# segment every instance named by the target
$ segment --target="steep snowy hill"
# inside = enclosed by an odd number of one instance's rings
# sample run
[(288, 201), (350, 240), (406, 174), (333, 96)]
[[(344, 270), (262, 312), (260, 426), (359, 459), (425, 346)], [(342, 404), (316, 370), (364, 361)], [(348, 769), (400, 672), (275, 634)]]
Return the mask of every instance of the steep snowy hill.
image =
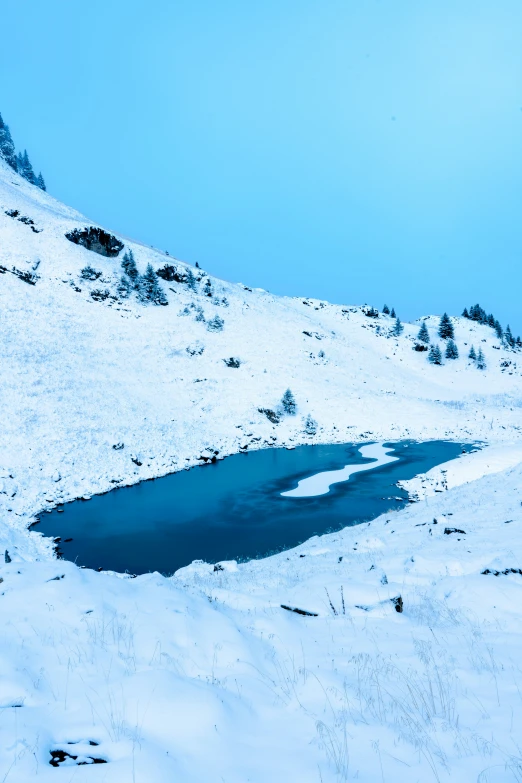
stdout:
[[(303, 442), (448, 437), (494, 441), (518, 438), (522, 379), (518, 353), (504, 350), (492, 329), (461, 318), (454, 319), (460, 358), (435, 367), (413, 348), (420, 324), (406, 325), (401, 337), (390, 336), (394, 321), (387, 316), (367, 317), (362, 307), (333, 305), (309, 299), (275, 297), (267, 292), (225, 282), (192, 268), (196, 282), (185, 281), (189, 267), (158, 251), (119, 237), (124, 247), (117, 257), (105, 257), (67, 240), (66, 234), (93, 226), (89, 220), (32, 186), (0, 162), (0, 266), (7, 271), (0, 276), (0, 310), (2, 343), (1, 388), (3, 417), (0, 474), (4, 484), (0, 508), (15, 519), (37, 511), (47, 503), (107, 490), (117, 483), (128, 483), (192, 465), (218, 451), (220, 456), (243, 449)], [(168, 307), (141, 303), (134, 292), (124, 299), (118, 292), (122, 256), (131, 249), (142, 274), (150, 262), (155, 271), (170, 266), (170, 282), (157, 278), (168, 299)], [(290, 387), (297, 401), (297, 415), (276, 415), (285, 388)], [(481, 372), (467, 357), (472, 344), (483, 349), (488, 367)], [(303, 432), (308, 413), (318, 423), (316, 436)], [(426, 319), (434, 342), (438, 317)], [(86, 266), (92, 279), (81, 278)]]
[[(151, 783), (222, 781), (226, 783), (304, 783), (452, 781), (502, 783), (522, 780), (520, 646), (522, 571), (520, 354), (501, 345), (491, 328), (454, 317), (455, 337), (461, 358), (434, 367), (414, 346), (420, 323), (408, 324), (397, 338), (390, 317), (367, 315), (364, 307), (286, 298), (224, 282), (127, 238), (91, 232), (92, 222), (21, 179), (0, 162), (0, 323), (1, 327), (0, 550), (9, 550), (0, 572), (0, 782), (56, 781)], [(55, 559), (49, 541), (26, 529), (35, 512), (58, 501), (91, 494), (246, 449), (311, 442), (395, 440), (405, 437), (481, 440), (489, 446), (406, 483), (417, 503), (366, 524), (314, 539), (292, 551), (243, 565), (194, 563), (168, 579), (155, 573), (136, 578), (88, 571)], [(169, 304), (144, 303), (122, 283), (121, 260), (132, 250), (140, 273), (168, 268), (157, 280)], [(102, 247), (121, 242), (119, 254), (105, 257), (67, 239), (66, 234)], [(279, 403), (288, 386), (296, 396), (297, 414), (284, 413)], [(486, 356), (485, 370), (466, 358), (472, 345)], [(438, 317), (426, 317), (432, 342), (437, 342)]]

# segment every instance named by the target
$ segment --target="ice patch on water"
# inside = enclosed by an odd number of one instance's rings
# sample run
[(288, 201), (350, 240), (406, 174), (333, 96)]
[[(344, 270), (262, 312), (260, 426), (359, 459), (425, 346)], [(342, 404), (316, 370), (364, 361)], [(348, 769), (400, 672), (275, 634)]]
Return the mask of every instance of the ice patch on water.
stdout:
[(299, 481), (296, 489), (280, 493), (284, 497), (313, 497), (327, 494), (333, 484), (346, 481), (355, 473), (371, 470), (399, 459), (388, 455), (395, 449), (385, 446), (381, 443), (362, 446), (359, 451), (364, 458), (373, 458), (374, 462), (367, 464), (351, 465), (349, 464), (338, 470), (320, 472)]

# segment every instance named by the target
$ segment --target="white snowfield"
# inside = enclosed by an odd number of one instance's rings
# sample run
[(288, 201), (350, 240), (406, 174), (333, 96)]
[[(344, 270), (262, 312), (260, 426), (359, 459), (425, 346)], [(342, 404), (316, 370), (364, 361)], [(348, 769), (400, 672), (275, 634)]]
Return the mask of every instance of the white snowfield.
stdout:
[(338, 470), (320, 472), (299, 481), (295, 489), (279, 493), (285, 497), (307, 497), (320, 496), (329, 492), (331, 486), (337, 483), (347, 481), (352, 475), (377, 468), (383, 465), (397, 460), (397, 457), (389, 456), (394, 449), (386, 447), (382, 444), (372, 444), (360, 447), (359, 452), (362, 457), (374, 460), (373, 462), (359, 465), (347, 465)]
[[(522, 618), (522, 475), (520, 354), (503, 349), (491, 329), (454, 318), (460, 358), (435, 368), (411, 348), (420, 324), (407, 324), (401, 338), (387, 337), (392, 320), (368, 318), (360, 307), (281, 297), (211, 278), (212, 297), (205, 296), (203, 275), (194, 293), (184, 283), (164, 283), (168, 308), (114, 298), (121, 260), (101, 257), (64, 239), (65, 232), (94, 224), (17, 177), (0, 162), (0, 320), (1, 334), (0, 551), (8, 550), (10, 562), (0, 564), (0, 782), (199, 783), (328, 783), (509, 782), (522, 780), (522, 675), (520, 659)], [(242, 449), (313, 442), (391, 442), (406, 438), (481, 441), (487, 446), (413, 481), (409, 487), (420, 501), (371, 522), (310, 541), (289, 552), (249, 564), (222, 563), (222, 570), (197, 562), (166, 579), (157, 573), (134, 578), (85, 570), (54, 558), (51, 542), (26, 528), (38, 511), (57, 503), (190, 466), (219, 451), (219, 457)], [(180, 263), (153, 249), (123, 240), (134, 251), (139, 269)], [(275, 411), (287, 386), (294, 392), (298, 413), (274, 423), (258, 408)], [(488, 368), (481, 372), (465, 358), (471, 345), (484, 350)], [(90, 263), (102, 275), (94, 282), (81, 279), (81, 269)], [(316, 436), (305, 435), (304, 422), (309, 413), (319, 423)], [(207, 324), (217, 313), (224, 321), (223, 331), (208, 331)], [(94, 301), (91, 289), (109, 290), (108, 299)], [(34, 286), (11, 272), (37, 274)], [(433, 341), (438, 318), (426, 318)], [(239, 368), (224, 364), (231, 356), (240, 360)]]

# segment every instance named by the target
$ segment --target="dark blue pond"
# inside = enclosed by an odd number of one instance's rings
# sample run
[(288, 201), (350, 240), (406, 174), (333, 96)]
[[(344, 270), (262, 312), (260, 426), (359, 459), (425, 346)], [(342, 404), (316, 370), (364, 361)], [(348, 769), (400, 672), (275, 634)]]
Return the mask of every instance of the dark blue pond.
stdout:
[(332, 485), (328, 494), (307, 498), (283, 497), (279, 493), (294, 489), (299, 480), (319, 472), (340, 469), (349, 464), (372, 463), (359, 454), (360, 444), (302, 446), (293, 450), (271, 449), (232, 456), (224, 460), (128, 487), (119, 488), (86, 501), (75, 501), (65, 505), (63, 514), (55, 510), (42, 515), (38, 530), (47, 535), (62, 538), (60, 545), (64, 557), (85, 566), (138, 574), (156, 570), (168, 574), (198, 558), (212, 563), (227, 559), (250, 559), (295, 546), (314, 535), (333, 531), (373, 518), (390, 509), (404, 506), (408, 496), (394, 485), (397, 481), (410, 478), (460, 454), (463, 446), (453, 442), (434, 441), (421, 443), (410, 442), (390, 443), (397, 461), (355, 474), (347, 481)]

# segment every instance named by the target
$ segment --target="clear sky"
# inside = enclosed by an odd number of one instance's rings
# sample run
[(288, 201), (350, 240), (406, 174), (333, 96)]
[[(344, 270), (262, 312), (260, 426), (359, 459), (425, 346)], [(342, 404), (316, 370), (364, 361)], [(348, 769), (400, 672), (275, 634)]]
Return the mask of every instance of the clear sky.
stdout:
[(522, 333), (522, 4), (521, 0), (88, 0), (26, 0), (3, 4), (1, 13), (0, 108), (18, 147), (27, 147), (36, 170), (42, 169), (50, 192), (105, 226), (170, 252), (216, 275), (283, 294), (316, 296), (338, 302), (394, 305), (404, 320), (445, 310), (456, 314), (475, 301)]

